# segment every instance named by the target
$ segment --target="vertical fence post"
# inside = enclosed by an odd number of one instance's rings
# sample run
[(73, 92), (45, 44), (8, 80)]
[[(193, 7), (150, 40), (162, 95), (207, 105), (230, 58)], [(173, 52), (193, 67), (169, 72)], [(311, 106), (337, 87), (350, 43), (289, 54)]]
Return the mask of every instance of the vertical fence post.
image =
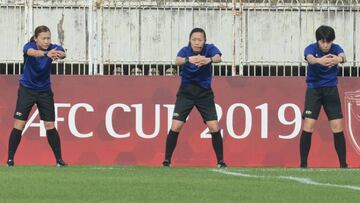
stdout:
[(24, 42), (26, 42), (32, 37), (33, 33), (33, 27), (34, 23), (33, 18), (33, 0), (25, 0), (25, 16), (24, 14), (25, 29)]
[(103, 24), (102, 19), (103, 14), (102, 9), (104, 0), (91, 0), (89, 1), (88, 2), (89, 12), (87, 20), (88, 22), (88, 36), (89, 34), (88, 43), (88, 55), (89, 71), (89, 75), (103, 74), (103, 56), (102, 51), (103, 53), (102, 44), (102, 38), (103, 32), (102, 28)]
[[(239, 62), (240, 60), (239, 67), (239, 75), (242, 76), (243, 74), (243, 70), (242, 63), (243, 59), (242, 55), (243, 41), (243, 31), (244, 33), (243, 24), (243, 17), (242, 19), (243, 13), (243, 0), (239, 0), (239, 2), (237, 2), (237, 0), (232, 0), (232, 4), (233, 4), (232, 8), (233, 18), (233, 23), (232, 27), (233, 31), (233, 41), (232, 39), (233, 47), (233, 57), (232, 64), (231, 75), (235, 76), (236, 74), (236, 55), (237, 45), (236, 41), (237, 35), (238, 33), (240, 37), (239, 41), (240, 45), (239, 50)], [(237, 20), (237, 16), (239, 16), (239, 21), (240, 25), (236, 24)], [(238, 26), (240, 26), (240, 33), (237, 32), (237, 30)], [(239, 9), (238, 11), (237, 5), (239, 3)]]
[[(239, 14), (240, 18), (240, 33), (239, 50), (239, 75), (242, 76), (243, 76), (243, 64), (244, 60), (245, 48), (244, 36), (246, 32), (246, 28), (247, 29), (244, 25), (243, 10), (243, 0), (240, 0), (240, 10)], [(234, 72), (235, 73), (233, 69), (233, 76), (234, 74), (235, 76)]]
[(232, 0), (233, 7), (232, 5), (233, 20), (232, 29), (233, 33), (231, 34), (233, 34), (232, 38), (233, 36), (232, 43), (233, 47), (232, 52), (232, 75), (236, 67), (236, 28), (235, 30), (236, 24), (236, 17), (238, 14), (236, 10), (236, 0)]
[(88, 61), (89, 75), (93, 75), (94, 73), (93, 58), (95, 50), (94, 47), (94, 39), (95, 34), (93, 28), (93, 2), (96, 0), (91, 0), (89, 1), (88, 2), (88, 13), (87, 20), (88, 28), (87, 33), (89, 37), (87, 42), (88, 44)]
[[(96, 60), (96, 66), (97, 74), (103, 75), (104, 73), (103, 54), (103, 34), (104, 36), (103, 29), (103, 14), (104, 0), (97, 0), (96, 5), (96, 20), (95, 18), (96, 24), (96, 47), (97, 51)], [(97, 70), (97, 65), (99, 68), (99, 70)]]

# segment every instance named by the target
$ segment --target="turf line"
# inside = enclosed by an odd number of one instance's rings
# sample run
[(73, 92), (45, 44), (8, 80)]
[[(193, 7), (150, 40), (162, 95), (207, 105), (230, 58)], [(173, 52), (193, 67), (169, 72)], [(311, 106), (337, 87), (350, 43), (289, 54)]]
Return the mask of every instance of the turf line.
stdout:
[(309, 178), (296, 177), (292, 176), (265, 176), (253, 175), (240, 172), (233, 172), (225, 170), (220, 170), (212, 169), (211, 171), (227, 175), (243, 177), (252, 178), (257, 178), (262, 179), (271, 178), (282, 179), (291, 180), (302, 184), (319, 186), (330, 187), (340, 188), (353, 190), (360, 191), (360, 187), (359, 186), (345, 185), (335, 184), (327, 183), (323, 183), (315, 181)]

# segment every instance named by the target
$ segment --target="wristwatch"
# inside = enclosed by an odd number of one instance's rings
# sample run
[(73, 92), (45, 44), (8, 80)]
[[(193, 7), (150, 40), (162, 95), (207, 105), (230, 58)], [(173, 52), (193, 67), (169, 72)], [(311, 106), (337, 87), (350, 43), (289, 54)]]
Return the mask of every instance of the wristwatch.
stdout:
[(340, 64), (341, 62), (341, 64), (344, 63), (345, 63), (345, 58), (342, 56), (340, 56), (341, 60)]
[(48, 52), (49, 51), (44, 51), (44, 56), (47, 56)]
[(189, 61), (189, 57), (185, 57), (185, 63), (188, 63)]

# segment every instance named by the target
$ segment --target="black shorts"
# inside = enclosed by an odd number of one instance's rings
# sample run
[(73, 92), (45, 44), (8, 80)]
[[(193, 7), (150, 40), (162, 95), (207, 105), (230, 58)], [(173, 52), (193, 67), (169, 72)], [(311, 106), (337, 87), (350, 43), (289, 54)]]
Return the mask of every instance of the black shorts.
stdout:
[(55, 121), (55, 113), (54, 104), (53, 93), (51, 90), (40, 92), (27, 88), (21, 85), (20, 86), (18, 90), (18, 95), (15, 113), (14, 114), (14, 118), (17, 119), (25, 121), (27, 120), (32, 108), (34, 104), (36, 104), (39, 111), (40, 116), (41, 120), (50, 122)]
[(173, 119), (185, 122), (193, 107), (195, 106), (198, 110), (203, 118), (204, 122), (208, 121), (217, 120), (217, 116), (215, 104), (214, 99), (214, 95), (212, 89), (204, 89), (200, 87), (195, 85), (190, 84), (186, 86), (180, 86), (178, 92), (173, 115)]
[(343, 117), (341, 109), (341, 104), (337, 87), (321, 87), (323, 88), (310, 89), (312, 88), (307, 88), (305, 99), (305, 106), (303, 114), (303, 118), (307, 118), (318, 119), (318, 118), (321, 108), (322, 105), (327, 116), (328, 120), (332, 120), (344, 118)]

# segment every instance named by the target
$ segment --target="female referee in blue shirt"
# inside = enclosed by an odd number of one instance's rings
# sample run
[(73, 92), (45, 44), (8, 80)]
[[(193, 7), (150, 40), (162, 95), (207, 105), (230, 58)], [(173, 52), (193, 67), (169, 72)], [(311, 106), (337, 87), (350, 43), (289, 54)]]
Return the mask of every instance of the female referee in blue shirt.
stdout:
[(21, 136), (30, 112), (34, 104), (36, 104), (39, 111), (40, 117), (44, 122), (47, 133), (47, 139), (55, 156), (57, 166), (64, 166), (68, 165), (62, 160), (60, 138), (54, 124), (55, 119), (55, 115), (53, 93), (51, 89), (50, 77), (51, 71), (51, 65), (53, 60), (61, 59), (65, 58), (65, 53), (63, 48), (59, 45), (51, 44), (51, 36), (50, 29), (45, 26), (39, 26), (35, 29), (35, 33), (28, 43), (25, 44), (23, 49), (24, 63), (24, 67), (23, 72), (20, 77), (17, 102), (14, 116), (15, 122), (9, 138), (8, 158), (7, 163), (8, 166), (14, 166), (14, 156), (17, 148), (21, 140)]
[(345, 55), (343, 49), (338, 44), (332, 43), (335, 39), (335, 33), (334, 28), (322, 25), (316, 31), (316, 38), (317, 42), (311, 44), (306, 47), (304, 51), (304, 56), (308, 63), (306, 83), (307, 83), (307, 89), (305, 97), (305, 107), (303, 115), (304, 120), (303, 129), (300, 139), (300, 156), (301, 160), (300, 167), (307, 168), (308, 164), (307, 160), (311, 144), (311, 137), (315, 127), (316, 121), (319, 115), (321, 107), (322, 105), (328, 118), (332, 132), (333, 132), (335, 148), (339, 159), (339, 164), (341, 168), (347, 168), (348, 166), (346, 162), (346, 145), (342, 125), (342, 117), (341, 104), (337, 87), (338, 82), (337, 78), (338, 70), (338, 63), (345, 63)]
[(182, 66), (181, 79), (181, 85), (178, 91), (173, 116), (172, 126), (168, 134), (166, 142), (165, 159), (162, 166), (169, 167), (171, 163), (171, 158), (176, 145), (179, 133), (183, 126), (189, 114), (194, 106), (198, 109), (204, 121), (208, 127), (212, 136), (212, 142), (217, 160), (217, 165), (220, 169), (226, 167), (223, 157), (223, 143), (217, 119), (217, 115), (215, 107), (214, 96), (211, 86), (212, 73), (211, 68), (211, 63), (217, 63), (221, 62), (221, 52), (214, 44), (206, 44), (206, 34), (204, 30), (200, 28), (194, 28), (189, 35), (189, 44), (181, 49), (177, 54), (176, 65)]

